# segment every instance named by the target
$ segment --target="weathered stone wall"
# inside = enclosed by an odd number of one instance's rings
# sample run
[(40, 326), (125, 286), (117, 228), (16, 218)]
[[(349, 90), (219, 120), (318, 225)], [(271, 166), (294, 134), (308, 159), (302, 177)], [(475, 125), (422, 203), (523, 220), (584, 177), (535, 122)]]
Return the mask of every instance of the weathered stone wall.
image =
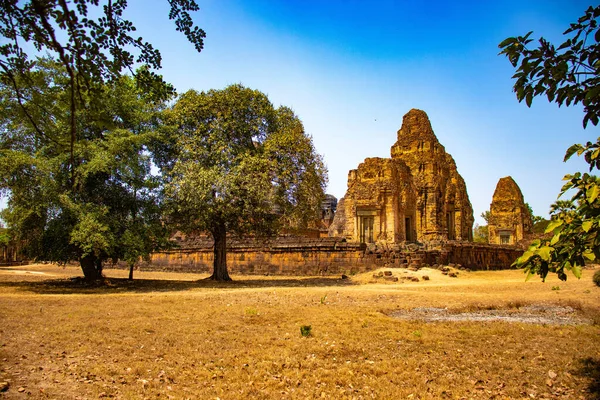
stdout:
[[(476, 270), (499, 269), (509, 268), (513, 261), (524, 251), (514, 246), (500, 246), (458, 242), (445, 242), (433, 248), (411, 244), (407, 245), (387, 244), (368, 245), (348, 242), (333, 238), (315, 239), (292, 238), (270, 242), (246, 241), (234, 241), (228, 247), (227, 263), (231, 274), (311, 275), (334, 275), (360, 273), (383, 267), (398, 267), (457, 264)], [(189, 272), (211, 272), (213, 259), (212, 244), (209, 240), (204, 240), (191, 247), (153, 254), (151, 264), (143, 267), (144, 269)]]
[[(281, 239), (271, 242), (262, 242), (254, 240), (238, 241), (233, 241), (228, 245), (227, 260), (229, 272), (235, 274), (313, 275), (332, 274), (347, 274), (367, 271), (374, 268), (365, 258), (365, 245), (354, 243), (348, 243), (339, 239), (325, 238), (319, 239), (295, 238), (293, 239)], [(153, 269), (201, 272), (211, 272), (213, 267), (213, 259), (212, 242), (208, 239), (202, 242), (196, 242), (195, 246), (157, 253), (153, 254), (149, 268)]]
[(455, 242), (446, 245), (442, 251), (432, 250), (427, 252), (426, 262), (429, 264), (435, 263), (437, 257), (441, 257), (442, 264), (459, 264), (474, 270), (491, 270), (508, 269), (515, 260), (523, 254), (523, 249), (513, 246), (501, 246), (460, 242)]

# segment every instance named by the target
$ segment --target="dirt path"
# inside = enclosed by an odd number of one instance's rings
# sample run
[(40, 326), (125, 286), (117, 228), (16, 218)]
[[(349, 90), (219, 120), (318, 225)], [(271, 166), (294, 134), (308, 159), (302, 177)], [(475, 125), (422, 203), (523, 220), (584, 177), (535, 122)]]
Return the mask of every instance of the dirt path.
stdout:
[(36, 271), (31, 271), (18, 269), (14, 269), (10, 267), (8, 268), (0, 268), (0, 274), (5, 275), (36, 275), (52, 277), (57, 276), (59, 275), (51, 274), (46, 272)]
[(396, 311), (391, 314), (392, 317), (407, 320), (419, 320), (427, 322), (450, 321), (456, 322), (471, 321), (483, 322), (494, 321), (557, 325), (571, 325), (590, 324), (590, 321), (577, 315), (576, 310), (571, 307), (539, 304), (534, 304), (515, 309), (507, 310), (492, 309), (473, 312), (454, 313), (445, 308), (419, 307), (405, 311)]

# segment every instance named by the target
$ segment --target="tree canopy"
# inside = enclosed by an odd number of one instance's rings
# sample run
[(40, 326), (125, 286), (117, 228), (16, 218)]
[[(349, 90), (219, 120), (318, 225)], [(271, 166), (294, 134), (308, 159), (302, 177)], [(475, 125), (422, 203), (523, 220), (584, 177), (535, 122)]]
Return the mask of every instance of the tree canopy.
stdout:
[[(38, 136), (44, 136), (48, 134), (34, 117), (31, 102), (26, 98), (25, 87), (32, 82), (25, 78), (34, 66), (35, 55), (44, 52), (61, 64), (68, 78), (69, 108), (66, 116), (70, 135), (70, 166), (73, 184), (75, 169), (74, 145), (77, 139), (77, 110), (92, 105), (97, 97), (101, 95), (103, 83), (118, 80), (124, 70), (136, 76), (139, 86), (165, 99), (175, 91), (153, 71), (161, 67), (161, 56), (159, 51), (141, 38), (132, 36), (136, 29), (132, 22), (124, 18), (127, 0), (75, 0), (71, 2), (64, 0), (30, 0), (26, 1), (8, 0), (0, 3), (0, 33), (3, 39), (0, 49), (0, 78), (4, 84), (12, 86), (18, 103), (23, 109), (23, 114)], [(198, 51), (202, 51), (205, 32), (194, 26), (189, 12), (199, 10), (194, 0), (169, 0), (170, 8), (169, 18), (175, 21), (176, 29), (184, 33)], [(32, 44), (35, 49), (34, 58), (30, 53)], [(136, 70), (136, 66), (145, 66)]]
[(489, 230), (488, 225), (483, 225), (475, 224), (473, 228), (473, 242), (477, 243), (488, 244), (489, 242)]
[[(95, 279), (100, 276), (102, 261), (112, 259), (136, 260), (158, 246), (166, 235), (160, 221), (160, 200), (162, 196), (157, 178), (151, 174), (151, 156), (147, 146), (152, 140), (158, 115), (164, 105), (140, 88), (132, 77), (123, 76), (98, 88), (94, 107), (78, 110), (76, 115), (78, 139), (73, 148), (74, 170), (70, 168), (71, 157), (69, 144), (70, 78), (62, 64), (51, 59), (38, 59), (25, 77), (17, 77), (29, 81), (18, 94), (13, 85), (0, 82), (0, 190), (9, 194), (7, 208), (1, 215), (10, 228), (11, 236), (26, 243), (25, 252), (30, 258), (58, 262), (80, 260), (86, 278)], [(37, 134), (39, 127), (46, 133), (42, 137)], [(25, 109), (29, 110), (29, 117), (24, 117)]]
[(274, 108), (264, 93), (237, 85), (233, 85), (224, 89), (205, 92), (188, 91), (181, 96), (173, 107), (165, 113), (165, 135), (174, 139), (165, 141), (174, 144), (175, 162), (164, 167), (167, 177), (166, 193), (171, 212), (170, 217), (185, 232), (208, 232), (214, 240), (214, 271), (211, 278), (217, 280), (230, 280), (226, 264), (226, 239), (228, 233), (269, 236), (282, 227), (304, 227), (317, 220), (326, 182), (326, 172), (321, 157), (316, 153), (310, 137), (305, 134), (301, 121), (288, 107)]
[[(174, 97), (175, 90), (155, 72), (161, 67), (161, 53), (140, 37), (134, 37), (135, 25), (125, 18), (127, 4), (126, 0), (8, 0), (0, 3), (0, 33), (3, 39), (0, 45), (0, 153), (0, 194), (8, 195), (8, 208), (2, 213), (13, 239), (26, 241), (25, 251), (30, 258), (61, 262), (79, 259), (86, 279), (97, 279), (100, 275), (103, 261), (112, 258), (133, 262), (161, 245), (166, 235), (160, 216), (162, 188), (157, 176), (151, 174), (152, 156), (161, 152), (153, 133), (165, 102)], [(205, 32), (193, 24), (190, 12), (199, 10), (195, 0), (169, 0), (169, 17), (198, 51), (202, 51)]]
[[(587, 127), (588, 123), (598, 124), (600, 113), (600, 28), (598, 21), (600, 10), (600, 6), (588, 8), (583, 15), (563, 33), (568, 37), (560, 46), (556, 47), (545, 39), (540, 37), (538, 47), (530, 48), (532, 31), (524, 36), (508, 38), (500, 43), (501, 53), (507, 56), (512, 65), (516, 68), (514, 90), (519, 101), (524, 100), (529, 107), (534, 97), (545, 95), (549, 101), (562, 105), (582, 104), (584, 113), (583, 126)], [(581, 267), (600, 258), (600, 179), (592, 174), (600, 168), (600, 137), (594, 142), (573, 145), (567, 150), (564, 161), (576, 154), (583, 157), (589, 166), (589, 173), (576, 172), (562, 178), (566, 181), (558, 197), (571, 197), (556, 202), (551, 208), (551, 220), (544, 232), (552, 235), (551, 239), (534, 241), (527, 251), (513, 264), (524, 269), (529, 275), (538, 273), (544, 280), (550, 272), (556, 273), (561, 280), (567, 280), (566, 271), (570, 271), (578, 278), (581, 274)]]
[(600, 8), (590, 6), (582, 16), (563, 33), (568, 38), (557, 47), (543, 38), (539, 38), (539, 46), (530, 49), (532, 30), (524, 36), (510, 37), (500, 43), (501, 53), (507, 56), (512, 65), (516, 68), (514, 89), (519, 101), (525, 101), (529, 107), (534, 97), (545, 95), (550, 102), (555, 102), (560, 106), (582, 104), (584, 109), (583, 127), (591, 121), (593, 125), (597, 125), (600, 117), (600, 44), (600, 27), (598, 23)]
[[(72, 1), (58, 0), (30, 0), (26, 1), (8, 0), (0, 3), (0, 33), (4, 40), (0, 47), (0, 74), (16, 85), (14, 78), (30, 69), (35, 58), (28, 54), (27, 44), (31, 44), (40, 52), (46, 51), (64, 67), (67, 75), (74, 85), (75, 92), (91, 88), (95, 83), (108, 81), (118, 78), (124, 69), (134, 74), (134, 65), (147, 65), (152, 69), (159, 69), (161, 65), (161, 56), (159, 51), (140, 37), (136, 38), (132, 36), (136, 29), (132, 22), (123, 17), (128, 3), (124, 0), (76, 0)], [(182, 32), (195, 47), (197, 51), (202, 51), (205, 32), (194, 24), (189, 13), (200, 9), (194, 0), (168, 0), (170, 7), (169, 19), (174, 20), (178, 31)], [(143, 78), (161, 78), (147, 70), (143, 70)]]

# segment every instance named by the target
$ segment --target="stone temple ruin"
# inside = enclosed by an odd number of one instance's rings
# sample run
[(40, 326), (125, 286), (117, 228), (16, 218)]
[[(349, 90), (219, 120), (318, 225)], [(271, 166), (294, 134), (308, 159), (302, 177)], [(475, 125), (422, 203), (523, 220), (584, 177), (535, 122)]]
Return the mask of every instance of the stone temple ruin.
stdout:
[(424, 111), (412, 109), (403, 118), (402, 126), (397, 133), (397, 140), (391, 149), (391, 158), (368, 158), (348, 174), (348, 187), (345, 197), (339, 201), (337, 212), (329, 230), (329, 236), (340, 236), (351, 242), (374, 243), (427, 242), (440, 242), (449, 240), (468, 241), (472, 240), (473, 212), (464, 181), (458, 172), (454, 159), (439, 142), (434, 133), (427, 115)]
[[(452, 157), (437, 140), (425, 111), (413, 109), (405, 115), (389, 158), (368, 158), (348, 174), (348, 187), (345, 196), (338, 201), (330, 194), (323, 200), (319, 229), (312, 233), (306, 232), (299, 236), (286, 235), (266, 241), (247, 238), (228, 240), (227, 262), (230, 273), (303, 275), (346, 274), (369, 271), (381, 267), (418, 267), (424, 265), (458, 265), (474, 269), (506, 269), (524, 251), (515, 245), (530, 229), (531, 221), (521, 193), (511, 177), (501, 179), (494, 195), (490, 220), (490, 236), (495, 244), (472, 243), (473, 212), (464, 181), (459, 173)], [(152, 254), (152, 268), (207, 272), (212, 269), (212, 240), (204, 238), (179, 242), (179, 248)]]
[(532, 217), (530, 211), (525, 203), (521, 190), (512, 177), (508, 176), (500, 179), (496, 187), (490, 207), (490, 214), (488, 222), (489, 244), (504, 244), (513, 245), (524, 239), (528, 235), (532, 233)]

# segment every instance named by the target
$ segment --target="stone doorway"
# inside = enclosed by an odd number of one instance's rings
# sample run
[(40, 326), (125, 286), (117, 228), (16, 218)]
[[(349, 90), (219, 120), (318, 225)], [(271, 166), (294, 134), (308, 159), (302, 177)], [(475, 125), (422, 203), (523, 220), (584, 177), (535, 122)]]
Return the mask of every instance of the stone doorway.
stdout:
[(374, 236), (373, 232), (374, 226), (374, 216), (360, 216), (359, 222), (360, 242), (365, 243), (374, 243)]
[(410, 217), (405, 217), (405, 240), (409, 242), (414, 242), (415, 240), (413, 232), (414, 232), (412, 218)]
[(512, 232), (510, 231), (505, 231), (500, 231), (499, 234), (499, 240), (500, 244), (513, 244), (512, 237)]

